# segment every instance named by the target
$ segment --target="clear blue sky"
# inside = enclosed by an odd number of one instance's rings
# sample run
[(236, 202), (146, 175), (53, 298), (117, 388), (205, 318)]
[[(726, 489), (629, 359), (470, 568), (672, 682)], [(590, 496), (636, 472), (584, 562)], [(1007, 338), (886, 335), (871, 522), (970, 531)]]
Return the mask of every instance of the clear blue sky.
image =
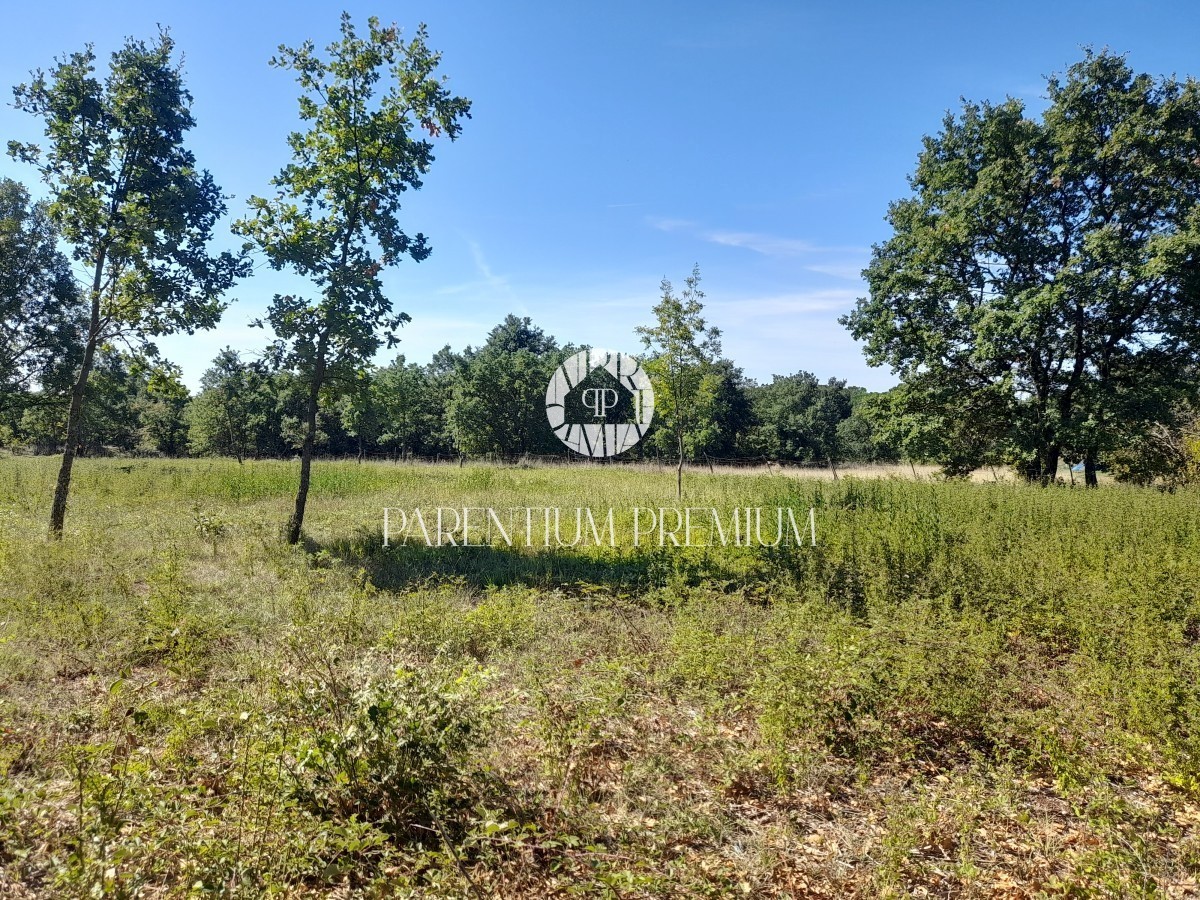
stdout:
[[(410, 196), (405, 223), (429, 235), (435, 251), (423, 264), (401, 263), (386, 279), (395, 305), (413, 315), (400, 347), (410, 360), (425, 361), (439, 346), (476, 344), (509, 312), (526, 315), (561, 340), (638, 352), (633, 327), (646, 323), (664, 275), (679, 284), (698, 261), (711, 322), (723, 329), (725, 352), (758, 380), (803, 369), (879, 389), (894, 383), (887, 369), (871, 369), (836, 320), (865, 289), (859, 275), (873, 243), (887, 239), (886, 205), (903, 194), (922, 139), (961, 98), (1000, 100), (1010, 94), (1040, 108), (1045, 75), (1065, 69), (1087, 44), (1126, 53), (1138, 71), (1200, 75), (1200, 7), (1192, 3), (1087, 2), (935, 3), (490, 2), (443, 1), (420, 4), (345, 4), (358, 22), (373, 13), (408, 30), (424, 20), (454, 88), (474, 101), (473, 116), (456, 144), (443, 143), (422, 191)], [(157, 22), (170, 27), (183, 53), (197, 121), (190, 145), (227, 193), (235, 216), (287, 159), (285, 136), (296, 124), (296, 87), (288, 73), (266, 66), (277, 45), (311, 38), (323, 46), (335, 37), (341, 5), (315, 2), (256, 3), (49, 2), (8, 4), (0, 31), (0, 85), (11, 86), (58, 55), (92, 41), (103, 59), (128, 35), (152, 36)], [(267, 341), (264, 332), (246, 327), (276, 291), (299, 285), (263, 267), (234, 290), (235, 301), (218, 330), (160, 342), (192, 387), (220, 346), (256, 351)], [(6, 104), (0, 108), (0, 139), (37, 139), (37, 122)], [(4, 157), (0, 173), (33, 183), (33, 172)]]

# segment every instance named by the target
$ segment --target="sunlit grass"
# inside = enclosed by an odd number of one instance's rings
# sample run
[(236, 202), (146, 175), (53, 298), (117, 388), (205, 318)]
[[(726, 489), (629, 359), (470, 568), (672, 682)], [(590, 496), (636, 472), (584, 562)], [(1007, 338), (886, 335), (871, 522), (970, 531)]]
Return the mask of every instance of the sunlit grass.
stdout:
[(1150, 894), (1193, 876), (1200, 864), (1200, 495), (1107, 487), (1094, 491), (886, 478), (803, 479), (770, 473), (689, 472), (687, 506), (815, 508), (818, 544), (781, 548), (632, 546), (625, 517), (618, 548), (383, 547), (382, 507), (674, 507), (674, 473), (653, 468), (318, 463), (303, 549), (279, 542), (296, 481), (294, 462), (80, 460), (63, 543), (44, 539), (54, 459), (0, 458), (0, 893), (186, 896), (201, 888), (250, 898), (271, 890), (321, 895), (338, 886), (386, 896), (506, 895), (797, 896), (805, 883), (835, 897), (926, 891), (980, 896), (1016, 884), (1029, 893)]

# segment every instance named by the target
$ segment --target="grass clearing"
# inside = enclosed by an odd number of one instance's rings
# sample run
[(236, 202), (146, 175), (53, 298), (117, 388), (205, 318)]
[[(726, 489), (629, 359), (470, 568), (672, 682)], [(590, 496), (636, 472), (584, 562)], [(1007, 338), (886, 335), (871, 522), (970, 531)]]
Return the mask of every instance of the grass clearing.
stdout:
[(54, 460), (0, 458), (0, 895), (136, 897), (313, 895), (492, 897), (901, 896), (1193, 896), (1200, 856), (1200, 495), (1107, 487), (1094, 491), (886, 479), (823, 480), (698, 471), (684, 484), (695, 507), (816, 507), (816, 548), (585, 548), (555, 551), (381, 546), (382, 506), (674, 506), (672, 473), (613, 467), (521, 468), (335, 463), (317, 465), (304, 550), (279, 542), (294, 490), (295, 465), (275, 462), (84, 460), (79, 462), (64, 543), (43, 540)]

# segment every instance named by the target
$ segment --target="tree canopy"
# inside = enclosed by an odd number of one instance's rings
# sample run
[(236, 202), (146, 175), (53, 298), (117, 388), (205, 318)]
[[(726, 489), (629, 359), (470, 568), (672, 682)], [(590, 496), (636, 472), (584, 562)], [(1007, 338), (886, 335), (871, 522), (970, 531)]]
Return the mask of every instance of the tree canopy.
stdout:
[(327, 58), (321, 58), (310, 40), (293, 49), (282, 45), (270, 65), (294, 72), (301, 89), (298, 112), (307, 129), (288, 136), (293, 160), (272, 180), (275, 196), (250, 198), (251, 214), (235, 225), (276, 269), (289, 268), (313, 281), (317, 296), (275, 295), (266, 318), (276, 337), (272, 355), (275, 365), (296, 371), (309, 389), (304, 418), (300, 481), (286, 536), (291, 544), (300, 541), (322, 394), (337, 397), (350, 392), (378, 349), (396, 345), (396, 331), (409, 317), (395, 310), (379, 274), (405, 257), (420, 262), (432, 251), (423, 233), (411, 234), (400, 225), (401, 201), (407, 191), (419, 189), (434, 159), (432, 138), (456, 139), (470, 113), (470, 100), (453, 95), (436, 73), (441, 55), (429, 49), (424, 25), (406, 42), (397, 28), (370, 17), (365, 37), (358, 34), (347, 12), (341, 18), (341, 37), (326, 48)]
[(959, 467), (979, 466), (992, 451), (1033, 479), (1053, 480), (1062, 456), (1085, 460), (1092, 483), (1098, 455), (1162, 420), (1176, 400), (1194, 393), (1200, 312), (1200, 84), (1135, 74), (1121, 55), (1089, 52), (1064, 75), (1048, 79), (1046, 111), (1035, 119), (1017, 98), (1000, 103), (965, 103), (924, 146), (911, 179), (912, 195), (892, 204), (887, 217), (894, 234), (875, 249), (865, 274), (870, 292), (843, 321), (864, 345), (870, 364), (891, 366), (905, 381), (897, 413), (919, 422), (952, 422), (984, 440)]
[(36, 167), (49, 191), (48, 216), (88, 274), (87, 315), (82, 354), (72, 389), (64, 451), (50, 516), (50, 533), (57, 538), (62, 534), (74, 458), (79, 441), (87, 385), (99, 348), (118, 339), (152, 353), (154, 336), (215, 326), (223, 309), (222, 296), (247, 269), (243, 260), (232, 252), (210, 253), (208, 246), (225, 207), (220, 189), (182, 142), (195, 123), (180, 64), (173, 60), (174, 42), (165, 30), (151, 43), (130, 39), (111, 57), (106, 78), (97, 77), (92, 46), (61, 59), (50, 73), (35, 72), (30, 82), (14, 88), (15, 106), (45, 121), (45, 146), (9, 141), (9, 155)]
[(0, 425), (19, 417), (34, 387), (55, 395), (68, 384), (73, 369), (78, 363), (86, 313), (66, 257), (57, 248), (58, 233), (50, 218), (47, 202), (33, 203), (26, 187), (10, 179), (0, 179)]

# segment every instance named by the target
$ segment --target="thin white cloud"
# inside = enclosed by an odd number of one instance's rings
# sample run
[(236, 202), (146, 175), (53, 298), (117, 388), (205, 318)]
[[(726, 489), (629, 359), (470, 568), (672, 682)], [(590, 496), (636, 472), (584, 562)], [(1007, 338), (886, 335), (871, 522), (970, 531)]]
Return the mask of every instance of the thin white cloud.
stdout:
[(848, 311), (854, 304), (860, 293), (849, 289), (831, 289), (827, 290), (806, 291), (784, 294), (724, 299), (709, 299), (706, 304), (716, 315), (735, 321), (747, 318), (799, 316), (820, 314), (829, 319), (828, 313)]
[(683, 230), (689, 230), (695, 228), (695, 223), (689, 220), (685, 219), (667, 217), (647, 216), (646, 221), (652, 227), (662, 231), (671, 232)]
[(752, 232), (715, 231), (706, 233), (704, 237), (707, 241), (726, 246), (742, 248), (770, 257), (793, 257), (835, 253), (845, 254), (866, 252), (862, 248), (838, 246), (824, 246), (808, 240), (782, 237)]
[(773, 258), (792, 258), (837, 255), (851, 258), (843, 262), (825, 263), (820, 266), (810, 266), (811, 271), (843, 277), (857, 277), (857, 270), (851, 275), (846, 274), (855, 266), (861, 269), (858, 259), (864, 259), (870, 254), (867, 248), (847, 246), (825, 245), (806, 239), (779, 236), (759, 232), (724, 230), (704, 230), (691, 220), (670, 217), (646, 216), (646, 222), (652, 227), (663, 232), (688, 232), (702, 240), (723, 246), (748, 250), (761, 255)]
[(808, 271), (850, 281), (861, 281), (864, 264), (860, 262), (821, 264), (805, 266)]
[(450, 295), (466, 293), (477, 293), (485, 289), (498, 292), (511, 293), (508, 277), (496, 274), (491, 268), (486, 259), (479, 243), (467, 237), (466, 242), (470, 251), (474, 265), (479, 277), (468, 281), (442, 286), (436, 289), (435, 293), (439, 295)]
[(494, 288), (505, 288), (508, 283), (506, 278), (495, 274), (489, 266), (477, 241), (469, 239), (469, 246), (477, 269), (482, 276), (485, 283)]
[(814, 253), (818, 250), (817, 246), (808, 241), (797, 239), (789, 239), (754, 233), (740, 232), (710, 232), (703, 237), (710, 242), (726, 246), (744, 248), (768, 256), (796, 256)]

